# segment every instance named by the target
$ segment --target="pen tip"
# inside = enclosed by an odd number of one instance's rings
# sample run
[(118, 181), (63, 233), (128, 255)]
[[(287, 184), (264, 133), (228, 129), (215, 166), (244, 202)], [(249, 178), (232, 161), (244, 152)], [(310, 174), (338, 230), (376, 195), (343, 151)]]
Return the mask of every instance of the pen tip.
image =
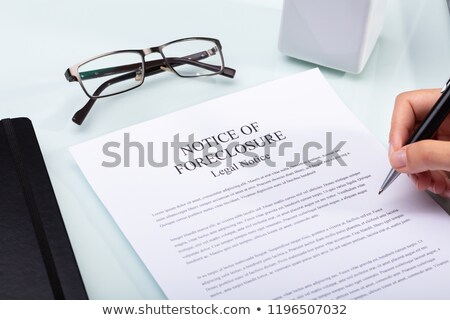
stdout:
[(383, 189), (380, 189), (378, 193), (379, 196), (383, 191)]

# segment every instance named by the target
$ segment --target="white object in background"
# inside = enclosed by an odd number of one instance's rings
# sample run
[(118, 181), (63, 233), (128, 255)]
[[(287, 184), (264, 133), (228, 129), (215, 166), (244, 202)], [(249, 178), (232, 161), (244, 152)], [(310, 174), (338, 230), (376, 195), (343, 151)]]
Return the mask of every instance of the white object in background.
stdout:
[(279, 39), (279, 50), (289, 56), (347, 72), (358, 73), (362, 71), (374, 47), (382, 29), (386, 0), (284, 0)]

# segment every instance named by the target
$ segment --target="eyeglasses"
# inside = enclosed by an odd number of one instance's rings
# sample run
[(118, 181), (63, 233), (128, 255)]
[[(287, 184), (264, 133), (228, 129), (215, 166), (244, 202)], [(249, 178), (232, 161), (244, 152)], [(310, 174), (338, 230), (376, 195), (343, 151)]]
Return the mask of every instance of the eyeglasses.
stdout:
[[(81, 125), (92, 108), (97, 99), (108, 97), (126, 92), (142, 85), (146, 77), (166, 71), (172, 72), (181, 77), (188, 78), (206, 76), (221, 75), (232, 79), (235, 74), (235, 69), (225, 67), (221, 44), (217, 39), (201, 37), (195, 37), (176, 40), (160, 46), (138, 50), (123, 50), (111, 52), (97, 56), (72, 66), (66, 70), (65, 77), (70, 82), (77, 81), (90, 99), (83, 108), (76, 112), (72, 119), (76, 124)], [(144, 57), (152, 53), (160, 53), (161, 59), (146, 61)]]

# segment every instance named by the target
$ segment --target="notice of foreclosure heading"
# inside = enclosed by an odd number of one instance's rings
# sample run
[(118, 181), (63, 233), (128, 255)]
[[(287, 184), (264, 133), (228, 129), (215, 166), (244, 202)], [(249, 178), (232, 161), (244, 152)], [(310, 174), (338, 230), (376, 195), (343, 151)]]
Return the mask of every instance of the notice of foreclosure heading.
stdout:
[(378, 195), (379, 188), (390, 168), (385, 150), (339, 99), (317, 68), (210, 101), (94, 139), (71, 148), (71, 152), (86, 178), (169, 299), (450, 299), (450, 217), (425, 193), (417, 191), (407, 178), (402, 175), (383, 195)]

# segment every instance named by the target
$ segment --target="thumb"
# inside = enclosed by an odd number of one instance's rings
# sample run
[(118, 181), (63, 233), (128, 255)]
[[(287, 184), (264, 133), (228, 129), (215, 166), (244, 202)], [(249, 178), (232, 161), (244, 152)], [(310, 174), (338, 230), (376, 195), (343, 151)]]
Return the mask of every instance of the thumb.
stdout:
[(450, 141), (424, 140), (407, 145), (392, 153), (389, 158), (392, 167), (398, 171), (404, 173), (417, 173), (432, 170), (439, 170), (450, 171)]

